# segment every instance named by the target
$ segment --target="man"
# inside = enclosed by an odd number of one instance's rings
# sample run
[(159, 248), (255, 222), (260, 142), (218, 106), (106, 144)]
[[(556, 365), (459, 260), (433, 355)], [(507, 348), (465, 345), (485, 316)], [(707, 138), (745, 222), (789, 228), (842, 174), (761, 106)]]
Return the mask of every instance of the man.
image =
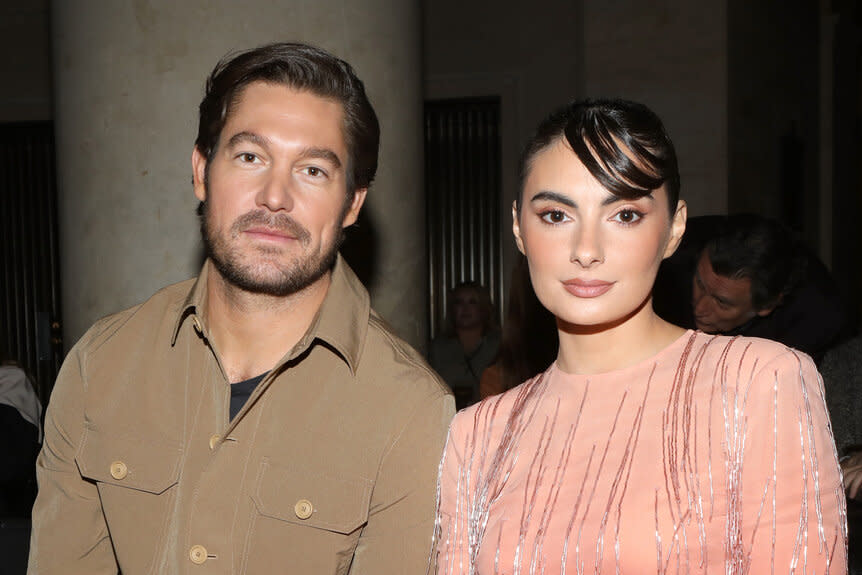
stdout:
[(682, 245), (675, 255), (664, 262), (657, 278), (654, 296), (655, 310), (664, 318), (683, 327), (696, 328), (707, 333), (735, 334), (772, 339), (801, 350), (818, 360), (829, 347), (853, 331), (851, 315), (842, 304), (833, 280), (821, 262), (807, 252), (779, 222), (754, 215), (741, 214), (729, 216), (708, 216), (689, 219)]
[(298, 44), (272, 44), (220, 62), (208, 80), (192, 160), (194, 185), (208, 258), (198, 279), (167, 287), (142, 304), (96, 323), (72, 350), (59, 375), (47, 417), (45, 446), (38, 461), (39, 495), (34, 509), (30, 573), (96, 574), (189, 573), (406, 574), (427, 570), (434, 526), (436, 471), (454, 404), (447, 390), (414, 350), (395, 337), (370, 308), (368, 294), (338, 254), (344, 228), (355, 222), (377, 169), (379, 126), (362, 84), (348, 64), (316, 48)]

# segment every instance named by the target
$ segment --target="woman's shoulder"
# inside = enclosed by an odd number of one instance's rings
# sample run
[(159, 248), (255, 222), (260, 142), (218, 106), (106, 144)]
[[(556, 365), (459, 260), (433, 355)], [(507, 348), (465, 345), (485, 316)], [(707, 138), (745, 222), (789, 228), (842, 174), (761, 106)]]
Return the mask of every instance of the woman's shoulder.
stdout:
[(775, 341), (756, 337), (713, 335), (696, 332), (690, 354), (690, 365), (705, 374), (724, 373), (729, 376), (755, 376), (761, 373), (788, 370), (798, 373), (807, 372), (816, 372), (816, 367), (812, 359), (805, 353)]
[(541, 373), (513, 388), (496, 395), (490, 396), (477, 403), (460, 410), (455, 416), (451, 425), (451, 435), (495, 435), (502, 432), (509, 421), (524, 411), (534, 407), (546, 388), (547, 379), (554, 368), (553, 364), (546, 372)]

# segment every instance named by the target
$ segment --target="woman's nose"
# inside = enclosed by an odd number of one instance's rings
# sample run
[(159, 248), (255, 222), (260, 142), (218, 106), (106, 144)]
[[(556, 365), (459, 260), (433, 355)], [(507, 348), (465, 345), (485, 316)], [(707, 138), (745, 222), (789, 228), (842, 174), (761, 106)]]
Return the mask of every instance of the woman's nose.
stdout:
[(591, 224), (582, 224), (575, 232), (570, 260), (573, 263), (577, 263), (582, 267), (587, 268), (604, 261), (604, 257), (601, 234), (599, 226)]

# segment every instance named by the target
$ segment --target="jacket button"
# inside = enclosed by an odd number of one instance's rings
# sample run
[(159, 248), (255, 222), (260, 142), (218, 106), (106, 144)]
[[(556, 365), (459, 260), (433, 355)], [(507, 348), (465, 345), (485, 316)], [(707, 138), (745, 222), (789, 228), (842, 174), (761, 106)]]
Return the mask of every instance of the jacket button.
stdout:
[(310, 518), (313, 512), (313, 506), (311, 502), (305, 499), (301, 499), (296, 503), (294, 508), (297, 518), (304, 520)]
[(219, 435), (215, 434), (210, 437), (209, 442), (209, 446), (211, 450), (214, 450), (219, 443), (221, 439)]
[(114, 461), (110, 466), (110, 473), (113, 478), (118, 480), (122, 480), (126, 477), (128, 473), (128, 469), (125, 463), (121, 461)]
[(207, 559), (207, 551), (205, 547), (201, 545), (194, 545), (189, 552), (189, 557), (192, 562), (199, 565), (204, 563)]

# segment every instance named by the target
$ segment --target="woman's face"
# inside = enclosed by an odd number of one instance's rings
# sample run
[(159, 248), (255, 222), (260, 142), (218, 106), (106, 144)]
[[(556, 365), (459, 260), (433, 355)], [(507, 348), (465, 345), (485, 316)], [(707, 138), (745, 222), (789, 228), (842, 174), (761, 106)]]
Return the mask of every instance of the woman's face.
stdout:
[(474, 289), (467, 287), (461, 287), (454, 292), (453, 297), (453, 302), (454, 324), (456, 329), (469, 329), (481, 326), (483, 322), (481, 305), (479, 295)]
[(676, 249), (685, 227), (685, 202), (679, 202), (672, 219), (669, 213), (666, 192), (664, 187), (634, 201), (619, 198), (604, 188), (589, 172), (564, 140), (560, 138), (535, 156), (524, 186), (520, 215), (513, 209), (513, 230), (518, 247), (528, 260), (531, 280), (537, 296), (544, 306), (563, 322), (575, 326), (598, 326), (617, 323), (637, 313), (649, 299), (660, 262)]

